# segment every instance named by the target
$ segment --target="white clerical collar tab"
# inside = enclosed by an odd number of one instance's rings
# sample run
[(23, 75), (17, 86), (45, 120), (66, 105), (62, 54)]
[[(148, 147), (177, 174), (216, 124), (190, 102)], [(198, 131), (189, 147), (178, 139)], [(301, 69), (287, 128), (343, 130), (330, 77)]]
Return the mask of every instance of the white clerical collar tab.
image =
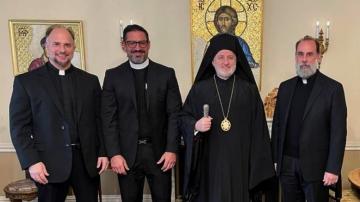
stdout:
[(302, 83), (305, 84), (309, 83), (308, 82), (307, 79), (302, 79)]
[(139, 64), (132, 63), (129, 59), (129, 61), (131, 68), (139, 70), (142, 69), (146, 68), (149, 64), (149, 59), (147, 58), (143, 63)]
[(61, 76), (65, 76), (65, 70), (59, 70), (59, 75)]

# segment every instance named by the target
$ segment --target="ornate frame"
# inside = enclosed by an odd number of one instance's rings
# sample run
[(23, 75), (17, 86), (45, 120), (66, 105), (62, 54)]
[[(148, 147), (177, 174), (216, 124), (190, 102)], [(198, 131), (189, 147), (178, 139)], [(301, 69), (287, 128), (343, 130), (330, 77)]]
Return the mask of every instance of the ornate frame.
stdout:
[(46, 29), (50, 26), (54, 24), (60, 24), (66, 27), (70, 27), (74, 31), (76, 48), (72, 62), (77, 68), (85, 69), (85, 54), (83, 34), (83, 26), (82, 21), (64, 20), (26, 20), (10, 19), (9, 22), (10, 40), (11, 44), (13, 67), (13, 71), (14, 75), (22, 74), (28, 71), (29, 64), (33, 60), (41, 55), (43, 51), (39, 43), (42, 38), (45, 34)]
[(212, 36), (218, 33), (217, 29), (214, 22), (215, 14), (216, 10), (223, 6), (229, 6), (236, 10), (238, 18), (237, 24), (234, 27), (235, 35), (245, 40), (249, 47), (252, 55), (258, 67), (252, 69), (255, 79), (260, 90), (261, 84), (262, 56), (263, 21), (263, 0), (190, 0), (191, 10), (191, 30), (192, 70), (192, 80), (195, 77), (203, 56), (208, 43)]

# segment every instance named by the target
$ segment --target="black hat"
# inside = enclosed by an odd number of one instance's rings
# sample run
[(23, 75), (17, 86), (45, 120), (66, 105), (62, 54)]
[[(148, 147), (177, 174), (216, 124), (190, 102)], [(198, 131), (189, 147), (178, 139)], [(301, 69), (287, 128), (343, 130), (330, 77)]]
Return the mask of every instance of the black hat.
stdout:
[(195, 79), (194, 84), (202, 80), (205, 80), (211, 77), (216, 73), (214, 68), (212, 64), (213, 59), (218, 52), (225, 49), (232, 51), (236, 55), (237, 61), (235, 73), (239, 78), (254, 84), (256, 84), (255, 80), (247, 60), (240, 45), (237, 37), (233, 35), (225, 33), (215, 35), (210, 41), (210, 44), (207, 49), (202, 61)]

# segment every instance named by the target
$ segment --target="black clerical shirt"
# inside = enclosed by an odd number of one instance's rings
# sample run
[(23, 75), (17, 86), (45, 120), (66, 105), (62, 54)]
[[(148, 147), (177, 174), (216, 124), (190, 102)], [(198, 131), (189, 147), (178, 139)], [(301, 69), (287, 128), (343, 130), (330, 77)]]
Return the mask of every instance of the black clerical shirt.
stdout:
[(75, 144), (79, 144), (79, 139), (77, 131), (77, 125), (76, 116), (77, 112), (76, 99), (75, 86), (76, 88), (76, 81), (74, 67), (72, 66), (68, 69), (64, 71), (64, 75), (60, 75), (60, 71), (53, 66), (49, 61), (47, 67), (49, 74), (55, 86), (56, 92), (58, 95), (62, 104), (64, 111), (65, 118), (69, 128), (70, 134), (71, 143)]
[(299, 144), (304, 113), (307, 102), (313, 88), (318, 72), (315, 73), (315, 74), (308, 78), (306, 84), (303, 83), (303, 79), (299, 77), (296, 85), (294, 94), (292, 100), (288, 121), (286, 132), (285, 142), (284, 155), (291, 156), (297, 158), (299, 157)]
[(147, 107), (147, 80), (146, 82), (148, 67), (141, 69), (133, 69), (136, 94), (137, 108), (137, 112), (139, 124), (139, 139), (150, 138), (151, 138), (151, 126), (149, 122), (149, 119)]

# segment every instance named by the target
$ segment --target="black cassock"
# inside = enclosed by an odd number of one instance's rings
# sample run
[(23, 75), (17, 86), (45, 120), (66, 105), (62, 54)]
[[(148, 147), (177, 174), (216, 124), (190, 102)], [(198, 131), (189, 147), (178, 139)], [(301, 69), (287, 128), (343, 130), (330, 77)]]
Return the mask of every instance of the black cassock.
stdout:
[[(184, 187), (185, 197), (191, 197), (196, 198), (190, 201), (211, 202), (245, 202), (250, 201), (250, 190), (254, 188), (261, 182), (273, 176), (274, 172), (271, 156), (269, 135), (264, 114), (263, 106), (258, 92), (256, 86), (237, 78), (235, 84), (232, 101), (228, 118), (231, 123), (231, 129), (227, 132), (222, 131), (220, 124), (224, 117), (221, 108), (214, 81), (212, 77), (209, 79), (201, 81), (194, 85), (189, 94), (184, 105), (183, 112), (181, 118), (186, 150)], [(194, 137), (194, 130), (195, 122), (203, 116), (203, 105), (207, 103), (210, 107), (210, 111), (209, 115), (213, 118), (212, 123), (211, 130), (207, 132), (198, 134)], [(227, 80), (222, 80), (217, 77), (216, 78), (225, 114), (227, 113), (234, 75)]]

